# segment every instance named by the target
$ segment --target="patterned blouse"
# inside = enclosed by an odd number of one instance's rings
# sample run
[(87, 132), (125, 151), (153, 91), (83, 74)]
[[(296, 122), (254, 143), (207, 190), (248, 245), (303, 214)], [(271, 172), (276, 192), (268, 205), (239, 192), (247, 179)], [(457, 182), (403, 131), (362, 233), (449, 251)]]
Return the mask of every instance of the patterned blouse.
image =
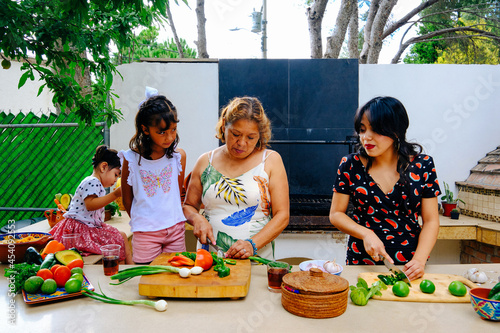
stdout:
[[(440, 190), (433, 159), (429, 155), (420, 154), (414, 157), (405, 171), (407, 181), (400, 178), (389, 193), (385, 194), (366, 170), (358, 154), (351, 154), (342, 158), (337, 173), (334, 191), (339, 193), (348, 194), (354, 207), (352, 218), (357, 223), (374, 231), (384, 244), (386, 251), (394, 260), (396, 264), (404, 264), (411, 260), (415, 252), (421, 228), (418, 222), (418, 218), (421, 212), (421, 204), (422, 198), (429, 198), (436, 197), (440, 194)], [(376, 264), (364, 249), (363, 241), (350, 235), (348, 244), (346, 264)]]

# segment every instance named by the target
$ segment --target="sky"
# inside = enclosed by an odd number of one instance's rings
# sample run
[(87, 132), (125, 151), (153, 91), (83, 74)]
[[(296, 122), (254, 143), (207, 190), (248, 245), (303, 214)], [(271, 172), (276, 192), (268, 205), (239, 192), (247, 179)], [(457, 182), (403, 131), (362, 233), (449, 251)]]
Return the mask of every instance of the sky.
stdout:
[[(207, 43), (207, 47), (210, 58), (262, 58), (261, 43), (262, 35), (251, 32), (252, 24), (251, 14), (254, 10), (261, 11), (263, 0), (206, 0), (205, 4)], [(310, 59), (310, 45), (305, 0), (267, 0), (267, 58)], [(196, 0), (189, 0), (189, 9), (182, 1), (178, 0), (179, 6), (172, 1), (172, 15), (179, 37), (186, 39), (190, 47), (197, 49), (193, 41), (197, 40)], [(328, 3), (322, 25), (323, 53), (326, 48), (326, 38), (333, 29), (340, 4), (339, 0)], [(389, 63), (396, 52), (405, 28), (400, 30), (386, 40), (380, 56), (379, 64)], [(400, 0), (392, 12), (393, 19), (397, 19), (403, 16), (410, 10), (419, 4), (422, 0)], [(169, 26), (165, 24), (165, 27), (161, 28), (160, 41), (173, 37)], [(412, 31), (407, 37), (416, 35)], [(367, 10), (362, 8), (359, 12)]]

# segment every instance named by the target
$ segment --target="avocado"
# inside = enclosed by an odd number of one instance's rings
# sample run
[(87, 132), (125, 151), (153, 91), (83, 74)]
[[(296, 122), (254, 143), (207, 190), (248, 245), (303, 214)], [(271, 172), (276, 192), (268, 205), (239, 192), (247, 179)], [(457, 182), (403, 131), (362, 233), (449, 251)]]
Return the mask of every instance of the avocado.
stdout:
[(77, 251), (69, 249), (71, 250), (64, 250), (56, 252), (55, 255), (56, 259), (63, 265), (67, 265), (72, 261), (76, 259), (80, 259), (83, 260), (82, 256), (77, 252)]
[(66, 209), (68, 209), (69, 206), (71, 201), (71, 196), (68, 194), (63, 194), (60, 199), (60, 202), (62, 206)]

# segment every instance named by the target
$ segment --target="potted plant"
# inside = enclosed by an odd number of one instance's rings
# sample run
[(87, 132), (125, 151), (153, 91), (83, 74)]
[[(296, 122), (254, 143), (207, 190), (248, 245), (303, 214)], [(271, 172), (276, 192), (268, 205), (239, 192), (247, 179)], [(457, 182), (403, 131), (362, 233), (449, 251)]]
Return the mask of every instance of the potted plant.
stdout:
[(118, 213), (119, 216), (121, 216), (119, 205), (115, 202), (114, 201), (109, 204), (105, 206), (105, 219), (103, 220), (107, 221), (111, 219), (111, 217)]
[(459, 218), (460, 213), (458, 209), (456, 208), (455, 208), (451, 210), (450, 215), (451, 219), (455, 219), (458, 220)]
[(442, 201), (442, 205), (444, 210), (443, 216), (447, 216), (450, 217), (451, 211), (451, 210), (456, 208), (457, 206), (457, 202), (459, 201), (465, 204), (466, 203), (462, 200), (458, 198), (454, 198), (454, 196), (453, 192), (449, 189), (449, 185), (445, 182), (443, 182), (443, 185), (445, 190), (445, 194), (441, 197)]

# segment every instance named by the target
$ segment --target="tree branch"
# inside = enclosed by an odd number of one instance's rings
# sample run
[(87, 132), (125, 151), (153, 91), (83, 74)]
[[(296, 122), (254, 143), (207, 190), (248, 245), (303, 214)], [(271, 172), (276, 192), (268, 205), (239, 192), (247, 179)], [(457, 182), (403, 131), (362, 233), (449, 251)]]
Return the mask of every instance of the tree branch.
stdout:
[(322, 45), (321, 26), (328, 0), (315, 0), (311, 7), (308, 7), (306, 12), (308, 21), (309, 33), (310, 38), (311, 58), (322, 58)]
[(371, 31), (374, 19), (378, 11), (380, 4), (380, 0), (372, 0), (371, 3), (368, 14), (364, 29), (364, 42), (362, 50), (360, 54), (359, 62), (364, 64), (367, 60), (369, 50), (371, 46), (370, 38), (371, 36)]
[(197, 23), (198, 39), (195, 43), (198, 49), (198, 58), (207, 58), (209, 57), (206, 44), (207, 44), (205, 25), (206, 21), (204, 8), (205, 0), (197, 0), (197, 4), (195, 10), (197, 18)]
[[(451, 39), (451, 38), (432, 39), (435, 37), (443, 35), (449, 33), (459, 32), (463, 32), (468, 31), (477, 33), (477, 36), (486, 37), (491, 38), (496, 40), (500, 40), (500, 37), (490, 32), (485, 31), (480, 29), (474, 28), (468, 26), (466, 27), (460, 27), (450, 28), (432, 32), (421, 36), (414, 37), (405, 42), (401, 44), (399, 49), (396, 54), (391, 61), (392, 65), (398, 63), (403, 52), (409, 45), (421, 42), (425, 42), (438, 40)], [(474, 36), (469, 35), (465, 35), (461, 38), (469, 38)]]
[(331, 36), (327, 37), (327, 49), (324, 56), (326, 58), (338, 58), (345, 36), (354, 7), (357, 6), (357, 1), (353, 0), (342, 0), (340, 9), (337, 18), (334, 30)]
[(383, 31), (392, 10), (396, 4), (398, 0), (382, 0), (380, 7), (374, 19), (372, 27), (370, 36), (370, 40), (371, 44), (367, 56), (366, 63), (371, 63), (373, 64), (378, 62), (378, 59), (383, 42), (382, 34), (383, 36)]
[(395, 22), (388, 27), (387, 28), (384, 32), (382, 36), (382, 40), (383, 39), (390, 35), (395, 31), (404, 25), (407, 24), (410, 19), (417, 14), (423, 10), (431, 6), (439, 1), (440, 0), (428, 0), (430, 1), (423, 2), (418, 6), (412, 10), (402, 18), (396, 22)]
[(170, 4), (167, 4), (166, 9), (168, 17), (167, 18), (173, 34), (174, 35), (174, 39), (178, 49), (180, 58), (184, 58), (184, 54), (183, 51), (182, 46), (178, 37), (175, 26), (173, 20), (170, 8)]

